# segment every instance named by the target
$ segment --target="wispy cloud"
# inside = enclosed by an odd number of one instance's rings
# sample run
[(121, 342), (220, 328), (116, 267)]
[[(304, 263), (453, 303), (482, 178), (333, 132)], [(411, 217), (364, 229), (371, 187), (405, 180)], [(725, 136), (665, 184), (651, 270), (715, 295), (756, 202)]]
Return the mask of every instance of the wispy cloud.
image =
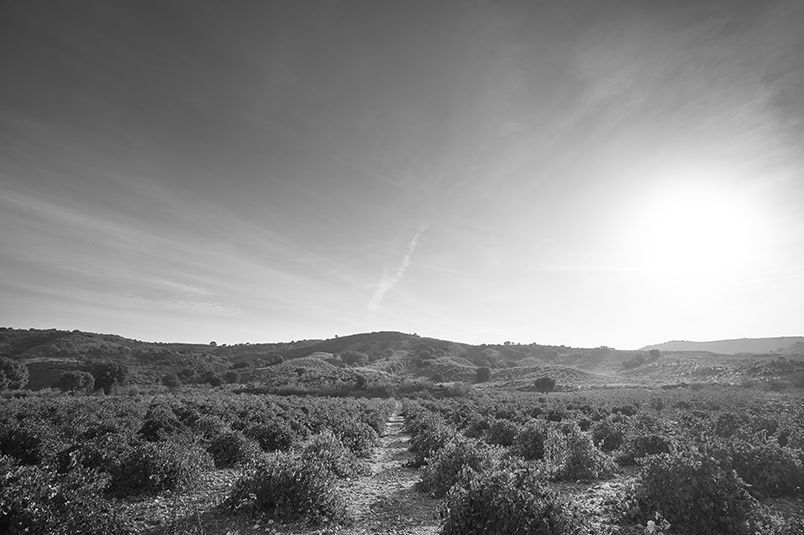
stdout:
[(401, 281), (410, 265), (412, 256), (418, 244), (418, 241), (426, 229), (427, 225), (422, 225), (418, 230), (409, 243), (405, 253), (398, 267), (392, 271), (384, 270), (381, 278), (368, 304), (369, 315), (372, 316), (377, 312), (382, 301), (386, 294), (397, 284)]

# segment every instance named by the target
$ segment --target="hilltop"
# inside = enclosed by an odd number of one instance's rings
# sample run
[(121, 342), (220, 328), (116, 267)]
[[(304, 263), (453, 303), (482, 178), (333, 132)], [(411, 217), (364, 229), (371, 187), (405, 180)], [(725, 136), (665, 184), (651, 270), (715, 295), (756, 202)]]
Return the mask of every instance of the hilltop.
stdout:
[(804, 337), (798, 336), (788, 337), (747, 338), (700, 342), (690, 341), (671, 341), (642, 348), (646, 352), (653, 349), (664, 351), (707, 352), (732, 355), (737, 354), (787, 354), (800, 355), (804, 354)]
[[(300, 393), (324, 390), (334, 393), (356, 388), (378, 393), (400, 388), (414, 388), (475, 382), (478, 389), (534, 390), (535, 380), (544, 376), (555, 379), (559, 389), (599, 387), (709, 383), (737, 383), (749, 381), (788, 381), (804, 372), (804, 357), (789, 353), (783, 356), (763, 351), (757, 354), (726, 355), (703, 351), (697, 346), (679, 350), (664, 344), (626, 351), (606, 347), (580, 348), (534, 344), (486, 344), (474, 345), (392, 331), (365, 333), (327, 339), (251, 344), (201, 344), (144, 342), (115, 335), (77, 331), (0, 328), (0, 355), (24, 363), (30, 372), (30, 389), (58, 386), (61, 375), (69, 371), (88, 371), (100, 362), (115, 362), (126, 365), (131, 372), (129, 383), (141, 385), (168, 384), (172, 385), (237, 383), (287, 393)], [(791, 341), (787, 348), (795, 348), (804, 338), (789, 337), (782, 339), (764, 339)], [(721, 349), (726, 346), (711, 345), (705, 347)]]

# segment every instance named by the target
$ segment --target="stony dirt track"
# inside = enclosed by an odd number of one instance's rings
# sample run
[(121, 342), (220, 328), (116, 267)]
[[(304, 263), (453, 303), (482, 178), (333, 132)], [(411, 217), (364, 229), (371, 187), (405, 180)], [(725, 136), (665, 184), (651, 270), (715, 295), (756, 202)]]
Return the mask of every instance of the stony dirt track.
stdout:
[(282, 525), (269, 521), (220, 514), (215, 512), (215, 506), (223, 500), (238, 474), (237, 470), (219, 470), (208, 475), (196, 491), (176, 498), (162, 497), (138, 503), (131, 509), (137, 509), (139, 532), (148, 534), (247, 535), (261, 533), (293, 535), (344, 535), (348, 534), (367, 535), (374, 534), (431, 535), (439, 532), (438, 508), (441, 503), (414, 489), (419, 477), (419, 469), (406, 467), (412, 456), (408, 451), (409, 437), (403, 430), (404, 419), (397, 410), (388, 420), (386, 430), (368, 463), (370, 470), (367, 475), (338, 482), (338, 490), (343, 494), (354, 522), (349, 526), (324, 526), (310, 527), (302, 524)]

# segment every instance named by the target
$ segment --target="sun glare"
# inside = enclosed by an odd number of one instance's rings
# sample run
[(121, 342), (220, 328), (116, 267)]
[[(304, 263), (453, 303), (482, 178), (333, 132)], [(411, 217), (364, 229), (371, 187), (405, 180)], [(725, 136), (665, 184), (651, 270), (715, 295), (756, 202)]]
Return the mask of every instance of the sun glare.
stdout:
[(682, 185), (672, 185), (659, 189), (640, 203), (631, 245), (632, 253), (637, 256), (637, 265), (646, 270), (683, 276), (715, 275), (725, 277), (743, 273), (761, 257), (761, 219), (754, 203), (735, 187), (704, 186), (693, 183)]

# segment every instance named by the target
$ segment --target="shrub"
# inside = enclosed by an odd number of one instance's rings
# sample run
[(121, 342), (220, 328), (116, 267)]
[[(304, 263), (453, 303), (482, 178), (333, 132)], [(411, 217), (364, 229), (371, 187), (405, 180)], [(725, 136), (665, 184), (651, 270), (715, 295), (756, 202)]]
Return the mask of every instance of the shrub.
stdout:
[(264, 422), (254, 423), (246, 427), (244, 434), (248, 437), (256, 440), (262, 450), (269, 452), (281, 450), (286, 450), (292, 447), (296, 440), (296, 436), (289, 424), (285, 421), (279, 418), (275, 418)]
[(139, 432), (140, 435), (147, 440), (153, 442), (163, 440), (176, 435), (184, 431), (185, 427), (179, 418), (167, 404), (160, 402), (154, 402), (148, 409)]
[(82, 371), (69, 371), (62, 374), (59, 379), (58, 386), (61, 391), (75, 391), (92, 392), (94, 389), (94, 377), (90, 373)]
[(517, 424), (507, 419), (493, 419), (490, 423), (486, 438), (489, 443), (508, 447), (512, 445), (516, 437), (519, 432), (519, 428)]
[(95, 388), (99, 389), (103, 389), (104, 393), (109, 394), (117, 387), (126, 385), (131, 377), (131, 371), (128, 366), (119, 362), (102, 362), (94, 365), (92, 371), (95, 382)]
[(183, 490), (195, 484), (203, 473), (213, 468), (213, 461), (207, 452), (192, 444), (180, 444), (173, 442), (162, 442), (158, 443), (140, 442), (132, 447), (125, 457), (111, 470), (110, 493), (120, 496), (144, 494), (153, 494), (168, 490)]
[(582, 431), (573, 423), (562, 432), (554, 427), (549, 429), (545, 443), (545, 460), (554, 478), (560, 480), (592, 480), (610, 476), (614, 471), (615, 466), (611, 459), (595, 447), (590, 434)]
[(604, 452), (610, 452), (617, 449), (622, 445), (625, 435), (625, 431), (623, 425), (609, 418), (598, 422), (592, 427), (591, 432), (594, 443)]
[(250, 465), (244, 475), (236, 482), (232, 491), (224, 503), (224, 507), (232, 511), (249, 510), (259, 515), (286, 522), (302, 520), (315, 524), (325, 521), (332, 521), (346, 523), (348, 519), (344, 502), (336, 491), (332, 473), (320, 463), (310, 462), (288, 453), (279, 453), (271, 457), (260, 459)]
[(618, 463), (625, 466), (634, 465), (637, 459), (651, 455), (665, 453), (669, 453), (674, 449), (673, 440), (661, 434), (651, 433), (641, 434), (638, 432), (632, 432), (627, 438), (623, 447), (622, 453), (617, 458)]
[(433, 497), (440, 498), (444, 496), (450, 488), (457, 480), (460, 473), (465, 466), (475, 471), (480, 471), (491, 466), (495, 460), (502, 456), (500, 449), (489, 446), (483, 442), (475, 439), (461, 437), (448, 443), (434, 454), (427, 465), (421, 470), (421, 479), (418, 485), (420, 490), (430, 493)]
[(49, 423), (39, 420), (22, 422), (4, 423), (0, 429), (0, 454), (8, 455), (18, 460), (21, 464), (30, 465), (37, 465), (49, 459), (58, 449), (58, 438), (54, 429)]
[(221, 433), (212, 440), (207, 448), (207, 452), (211, 454), (216, 468), (226, 468), (242, 464), (255, 457), (259, 451), (259, 447), (238, 431), (229, 430)]
[(304, 449), (301, 455), (302, 461), (309, 463), (319, 463), (335, 476), (340, 478), (356, 476), (364, 471), (354, 453), (343, 445), (339, 438), (330, 430), (325, 430), (312, 438), (309, 444)]
[(544, 446), (547, 435), (547, 426), (543, 422), (537, 421), (531, 421), (522, 427), (514, 440), (513, 447), (514, 452), (527, 460), (541, 460), (544, 456)]
[(0, 457), (0, 533), (16, 534), (31, 533), (62, 535), (77, 533), (92, 535), (104, 535), (110, 533), (127, 533), (126, 527), (113, 505), (103, 498), (102, 491), (106, 481), (96, 473), (75, 465), (62, 476), (35, 466), (16, 466)]
[(169, 388), (175, 388), (181, 386), (182, 382), (178, 375), (174, 372), (169, 372), (171, 373), (166, 374), (162, 377), (161, 381), (163, 385)]
[(28, 384), (29, 376), (29, 372), (27, 366), (18, 360), (6, 357), (0, 357), (0, 387), (12, 389), (23, 389)]
[(534, 389), (538, 392), (547, 393), (552, 392), (555, 388), (556, 384), (555, 379), (548, 377), (541, 377), (534, 381)]
[(475, 381), (479, 383), (488, 382), (491, 378), (491, 371), (489, 367), (485, 366), (476, 369), (476, 374)]
[(428, 415), (424, 420), (421, 425), (412, 432), (409, 449), (414, 455), (414, 459), (409, 463), (413, 466), (420, 466), (426, 463), (428, 459), (433, 453), (447, 444), (456, 432), (445, 424), (443, 419), (433, 417), (432, 415)]
[(369, 425), (361, 421), (350, 419), (345, 419), (334, 423), (332, 430), (346, 448), (359, 457), (366, 457), (370, 456), (374, 448), (379, 442), (379, 438), (376, 431)]
[(695, 450), (649, 456), (643, 462), (633, 496), (635, 508), (643, 518), (652, 516), (657, 510), (674, 526), (682, 531), (704, 535), (728, 533), (741, 535), (755, 532), (756, 501), (749, 495), (746, 485), (733, 470), (724, 469), (715, 459)]
[(489, 533), (535, 535), (555, 535), (580, 533), (582, 522), (579, 515), (567, 504), (561, 501), (556, 493), (546, 487), (539, 472), (535, 468), (521, 465), (506, 466), (502, 465), (491, 470), (479, 473), (469, 469), (464, 469), (458, 483), (452, 487), (447, 496), (443, 514), (445, 520), (442, 531), (442, 535), (484, 535)]
[(737, 439), (733, 439), (724, 444), (715, 445), (712, 452), (717, 458), (724, 459), (724, 467), (735, 470), (742, 479), (750, 485), (749, 492), (758, 498), (802, 495), (802, 484), (804, 480), (804, 466), (801, 461), (791, 450), (781, 447), (777, 442), (773, 440), (756, 444)]

